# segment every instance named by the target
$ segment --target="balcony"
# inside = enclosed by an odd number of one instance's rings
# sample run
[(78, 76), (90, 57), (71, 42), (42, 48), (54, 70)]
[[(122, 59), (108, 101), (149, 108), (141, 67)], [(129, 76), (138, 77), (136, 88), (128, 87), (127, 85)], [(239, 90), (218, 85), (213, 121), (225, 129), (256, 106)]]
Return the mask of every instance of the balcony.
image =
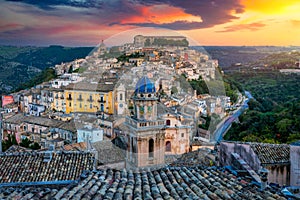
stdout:
[(98, 102), (101, 103), (105, 103), (107, 102), (103, 99), (99, 99)]
[(72, 100), (72, 97), (68, 97), (67, 100)]
[(126, 123), (131, 125), (132, 127), (140, 129), (144, 129), (156, 127), (156, 128), (160, 127), (160, 128), (165, 126), (165, 124), (164, 120), (150, 121), (140, 121), (132, 118), (126, 117)]
[(88, 102), (94, 102), (94, 100), (92, 99), (87, 99)]
[(83, 101), (83, 98), (77, 98), (78, 101)]

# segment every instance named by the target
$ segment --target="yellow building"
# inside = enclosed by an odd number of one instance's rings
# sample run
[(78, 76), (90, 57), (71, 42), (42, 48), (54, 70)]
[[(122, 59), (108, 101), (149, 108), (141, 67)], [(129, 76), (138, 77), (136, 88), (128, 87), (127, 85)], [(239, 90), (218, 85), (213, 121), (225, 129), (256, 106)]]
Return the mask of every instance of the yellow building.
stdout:
[(52, 94), (53, 102), (52, 100), (51, 106), (51, 110), (59, 111), (61, 112), (65, 112), (66, 110), (66, 104), (64, 91), (65, 90), (61, 89), (52, 88), (51, 90)]
[(66, 104), (66, 114), (77, 112), (90, 113), (103, 112), (109, 114), (114, 114), (114, 93), (115, 79), (113, 80), (102, 80), (98, 83), (78, 82), (80, 83), (72, 84), (68, 85), (65, 90)]

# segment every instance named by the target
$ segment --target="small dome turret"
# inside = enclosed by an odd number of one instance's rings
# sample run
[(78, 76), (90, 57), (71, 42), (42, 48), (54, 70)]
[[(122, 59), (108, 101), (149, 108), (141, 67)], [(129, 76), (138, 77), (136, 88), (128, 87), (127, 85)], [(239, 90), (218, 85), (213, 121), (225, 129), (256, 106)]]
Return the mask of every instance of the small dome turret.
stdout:
[(152, 83), (150, 79), (146, 76), (144, 76), (140, 79), (139, 79), (137, 83), (135, 88), (135, 92), (136, 94), (139, 93), (155, 93), (156, 91), (154, 83)]

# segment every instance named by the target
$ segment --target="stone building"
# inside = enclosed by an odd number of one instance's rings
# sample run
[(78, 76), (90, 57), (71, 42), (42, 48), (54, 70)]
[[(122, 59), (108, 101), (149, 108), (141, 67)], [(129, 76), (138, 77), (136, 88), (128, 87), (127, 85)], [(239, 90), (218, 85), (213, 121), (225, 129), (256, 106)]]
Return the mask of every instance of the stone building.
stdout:
[(300, 186), (300, 141), (293, 143), (290, 146), (290, 154), (291, 168), (291, 172), (290, 185), (295, 186)]
[(150, 81), (148, 77), (144, 76), (137, 82), (134, 93), (132, 98), (134, 109), (134, 114), (131, 116), (126, 118), (125, 124), (128, 128), (127, 139), (127, 147), (126, 164), (126, 168), (142, 167), (155, 166), (163, 165), (165, 162), (164, 158), (165, 154), (165, 121), (158, 118), (157, 113), (157, 99), (156, 90), (154, 84)]
[(175, 114), (168, 113), (163, 116), (166, 122), (165, 148), (165, 151), (166, 155), (171, 154), (183, 154), (189, 152), (190, 144), (191, 126), (184, 125), (183, 121), (184, 121), (183, 117), (181, 115), (174, 113)]
[(125, 114), (126, 108), (127, 107), (126, 100), (126, 92), (124, 84), (121, 83), (118, 87), (115, 88), (115, 113), (117, 116), (121, 116)]
[(263, 168), (268, 169), (268, 183), (276, 183), (280, 185), (290, 185), (290, 146), (286, 144), (271, 144), (257, 143), (253, 143), (231, 142), (227, 141), (225, 142), (221, 142), (219, 150), (219, 160), (221, 166), (232, 166), (239, 171), (248, 170), (246, 169), (241, 169), (235, 165), (238, 162), (235, 158), (236, 153), (254, 172), (258, 173)]
[[(161, 40), (165, 40), (169, 41), (169, 45), (174, 46), (188, 46), (188, 42), (185, 36), (150, 36), (136, 35), (134, 38), (134, 46), (135, 48), (152, 47), (157, 47), (158, 45), (156, 42), (157, 41)], [(167, 44), (159, 43), (159, 47), (160, 46), (167, 46)], [(178, 44), (178, 40), (182, 42), (182, 44)], [(170, 42), (171, 41), (173, 41), (173, 43)]]

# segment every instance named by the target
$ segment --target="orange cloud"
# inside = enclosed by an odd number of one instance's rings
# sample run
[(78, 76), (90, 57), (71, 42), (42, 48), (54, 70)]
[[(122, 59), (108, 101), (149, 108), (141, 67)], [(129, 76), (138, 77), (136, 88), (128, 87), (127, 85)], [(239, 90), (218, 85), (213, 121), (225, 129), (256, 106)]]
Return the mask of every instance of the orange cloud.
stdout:
[(300, 20), (290, 20), (290, 22), (291, 22), (293, 26), (300, 27)]
[(17, 29), (23, 27), (21, 24), (13, 23), (9, 23), (1, 25), (0, 26), (0, 31), (5, 31)]
[(245, 30), (252, 31), (256, 31), (266, 26), (264, 23), (258, 22), (253, 22), (255, 23), (245, 24), (238, 24), (225, 27), (224, 26), (225, 30), (219, 31), (215, 31), (218, 32), (231, 32)]
[(166, 23), (172, 23), (177, 21), (198, 22), (202, 22), (202, 20), (200, 16), (195, 16), (191, 14), (185, 13), (182, 8), (172, 6), (164, 4), (159, 4), (161, 5), (156, 5), (148, 6), (140, 5), (136, 7), (136, 8), (140, 14), (141, 15), (138, 15), (130, 16), (120, 21), (120, 24), (144, 23), (155, 23), (159, 24)]

